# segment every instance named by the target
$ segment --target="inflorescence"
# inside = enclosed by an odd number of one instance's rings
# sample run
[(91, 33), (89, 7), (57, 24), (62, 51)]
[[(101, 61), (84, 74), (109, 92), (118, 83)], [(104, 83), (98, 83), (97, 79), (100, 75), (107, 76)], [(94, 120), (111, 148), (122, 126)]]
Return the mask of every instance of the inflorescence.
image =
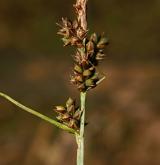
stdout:
[(57, 114), (58, 114), (57, 119), (60, 122), (66, 125), (71, 128), (76, 129), (74, 130), (79, 130), (80, 124), (80, 119), (82, 112), (79, 108), (79, 107), (76, 106), (75, 100), (74, 100), (71, 98), (70, 98), (66, 101), (66, 105), (64, 106), (55, 106), (55, 109), (54, 109)]
[[(64, 42), (64, 46), (73, 46), (77, 49), (76, 50), (74, 57), (74, 66), (73, 73), (70, 80), (73, 85), (74, 83), (80, 92), (85, 92), (89, 90), (90, 89), (95, 88), (104, 77), (97, 71), (97, 67), (100, 61), (104, 59), (105, 56), (104, 51), (105, 46), (108, 44), (108, 39), (103, 36), (105, 35), (98, 35), (94, 32), (89, 38), (88, 35), (88, 30), (86, 30), (81, 26), (81, 22), (77, 19), (73, 21), (70, 20), (66, 18), (62, 18), (62, 22), (61, 24), (57, 24), (60, 28), (58, 32), (58, 34), (62, 36), (62, 41)], [(75, 107), (75, 100), (74, 102), (71, 98), (66, 102), (72, 102), (72, 104), (70, 103), (71, 104), (66, 103), (66, 107), (60, 106), (56, 106), (55, 110), (58, 114), (57, 120), (65, 124), (69, 127), (78, 130), (80, 126), (80, 121), (81, 113), (78, 108), (77, 110)], [(76, 8), (76, 13), (78, 12), (78, 8)], [(71, 106), (72, 108), (68, 107)]]
[(69, 45), (77, 47), (76, 52), (74, 58), (75, 63), (73, 76), (72, 74), (71, 78), (71, 82), (77, 86), (78, 90), (82, 91), (83, 92), (87, 91), (89, 89), (96, 87), (97, 83), (100, 79), (100, 76), (96, 68), (99, 63), (99, 61), (103, 60), (104, 56), (105, 56), (104, 51), (105, 46), (108, 44), (108, 40), (102, 35), (99, 35), (99, 36), (95, 33), (92, 34), (88, 39), (87, 34), (88, 31), (85, 31), (80, 25), (77, 20), (73, 21), (69, 20), (66, 18), (62, 18), (62, 25), (58, 24), (60, 27), (60, 31), (59, 29), (58, 34), (62, 35), (62, 41), (64, 42), (64, 46), (68, 46)]

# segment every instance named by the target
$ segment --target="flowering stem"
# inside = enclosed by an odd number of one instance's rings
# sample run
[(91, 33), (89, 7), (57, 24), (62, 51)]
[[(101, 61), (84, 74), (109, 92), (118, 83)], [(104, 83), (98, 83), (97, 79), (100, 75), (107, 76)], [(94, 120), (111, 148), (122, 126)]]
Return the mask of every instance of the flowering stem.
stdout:
[(42, 119), (43, 120), (44, 120), (56, 126), (57, 127), (58, 127), (70, 133), (75, 134), (76, 131), (70, 128), (65, 125), (54, 120), (34, 110), (23, 105), (15, 100), (9, 96), (5, 94), (0, 92), (0, 97), (3, 97), (4, 98), (13, 104), (25, 111), (32, 114), (33, 115), (34, 115)]
[[(86, 92), (81, 92), (80, 95), (81, 108), (82, 114), (80, 121), (80, 134), (76, 134), (76, 138), (78, 147), (77, 152), (77, 165), (84, 165), (84, 134), (85, 118), (85, 110), (86, 96)], [(77, 11), (77, 17), (80, 24), (83, 29), (83, 30), (87, 31), (87, 4), (88, 0), (78, 0), (76, 1)], [(82, 49), (80, 49), (81, 55), (84, 56), (85, 54), (84, 50)]]
[(77, 143), (78, 147), (77, 152), (77, 165), (84, 165), (84, 135), (85, 119), (85, 110), (86, 96), (86, 92), (81, 92), (80, 94), (81, 108), (82, 114), (80, 124), (80, 134), (76, 134)]

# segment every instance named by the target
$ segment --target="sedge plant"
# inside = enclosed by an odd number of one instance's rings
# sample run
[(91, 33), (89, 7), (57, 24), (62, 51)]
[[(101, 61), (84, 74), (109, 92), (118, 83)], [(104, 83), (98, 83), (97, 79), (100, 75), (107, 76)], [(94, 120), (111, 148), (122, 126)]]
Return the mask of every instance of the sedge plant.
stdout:
[(0, 92), (0, 96), (6, 99), (21, 109), (38, 117), (45, 121), (50, 123), (61, 129), (70, 133), (74, 135), (77, 143), (77, 165), (84, 165), (84, 135), (86, 123), (85, 119), (86, 103), (86, 97), (88, 91), (94, 88), (104, 80), (106, 77), (98, 72), (97, 67), (100, 61), (104, 59), (105, 54), (104, 53), (104, 47), (108, 44), (108, 40), (103, 35), (98, 35), (94, 33), (89, 36), (88, 34), (87, 19), (87, 0), (77, 0), (75, 4), (73, 5), (76, 17), (73, 21), (67, 18), (62, 18), (61, 24), (57, 24), (60, 28), (57, 34), (61, 35), (64, 46), (72, 46), (75, 48), (74, 63), (73, 72), (70, 79), (70, 82), (75, 85), (78, 90), (80, 94), (80, 106), (76, 106), (76, 100), (69, 97), (65, 104), (66, 105), (61, 105), (55, 106), (54, 110), (57, 115), (55, 120), (38, 112), (33, 109), (29, 108), (15, 100), (9, 96), (5, 94)]

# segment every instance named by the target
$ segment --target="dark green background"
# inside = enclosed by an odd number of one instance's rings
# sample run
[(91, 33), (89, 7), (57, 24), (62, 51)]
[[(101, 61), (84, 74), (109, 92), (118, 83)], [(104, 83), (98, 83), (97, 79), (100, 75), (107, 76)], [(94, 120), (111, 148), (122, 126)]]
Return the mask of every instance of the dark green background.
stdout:
[[(95, 89), (88, 93), (87, 106), (87, 120), (89, 124), (86, 128), (86, 165), (160, 165), (160, 112), (159, 88), (160, 80), (160, 50), (159, 46), (160, 36), (160, 0), (89, 0), (88, 7), (88, 23), (89, 33), (95, 32), (100, 33), (105, 32), (111, 42), (106, 51), (107, 57), (98, 69), (106, 74), (107, 79), (99, 86)], [(63, 48), (62, 43), (56, 33), (58, 29), (55, 23), (60, 21), (61, 17), (75, 18), (72, 5), (76, 1), (70, 0), (0, 0), (0, 91), (4, 92), (10, 95), (26, 105), (30, 106), (51, 117), (54, 117), (53, 109), (54, 105), (64, 103), (68, 96), (75, 97), (78, 101), (79, 94), (75, 88), (69, 82), (69, 76), (72, 71), (73, 61), (71, 56), (75, 51), (71, 48)], [(55, 128), (48, 124), (20, 110), (1, 98), (0, 101), (0, 165), (60, 165), (64, 164), (69, 165), (75, 165), (76, 149), (75, 141), (72, 136)]]

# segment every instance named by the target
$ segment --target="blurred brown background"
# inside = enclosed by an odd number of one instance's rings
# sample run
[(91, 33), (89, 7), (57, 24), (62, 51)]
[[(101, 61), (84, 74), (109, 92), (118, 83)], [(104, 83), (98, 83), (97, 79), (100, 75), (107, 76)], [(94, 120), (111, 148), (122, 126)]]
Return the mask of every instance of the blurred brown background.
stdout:
[[(90, 33), (95, 31), (99, 33), (104, 31), (110, 40), (110, 45), (106, 50), (107, 57), (99, 69), (107, 75), (107, 79), (99, 86), (95, 89), (88, 93), (87, 106), (87, 120), (89, 124), (86, 128), (86, 165), (160, 165), (160, 102), (159, 98), (160, 82), (160, 67), (159, 63), (160, 57), (160, 0), (89, 0), (88, 20)], [(71, 55), (75, 51), (70, 48), (63, 48), (60, 38), (56, 35), (57, 29), (55, 23), (59, 21), (62, 16), (73, 18), (72, 4), (76, 1), (70, 0), (0, 0), (0, 90), (8, 94), (28, 106), (32, 107), (49, 116), (54, 118), (53, 106), (64, 102), (70, 96), (78, 98), (78, 91), (68, 82), (73, 63)], [(3, 99), (0, 99), (0, 165), (72, 165), (76, 164), (76, 147), (75, 140), (71, 135), (59, 130), (53, 126), (44, 122), (33, 116), (18, 109)]]

